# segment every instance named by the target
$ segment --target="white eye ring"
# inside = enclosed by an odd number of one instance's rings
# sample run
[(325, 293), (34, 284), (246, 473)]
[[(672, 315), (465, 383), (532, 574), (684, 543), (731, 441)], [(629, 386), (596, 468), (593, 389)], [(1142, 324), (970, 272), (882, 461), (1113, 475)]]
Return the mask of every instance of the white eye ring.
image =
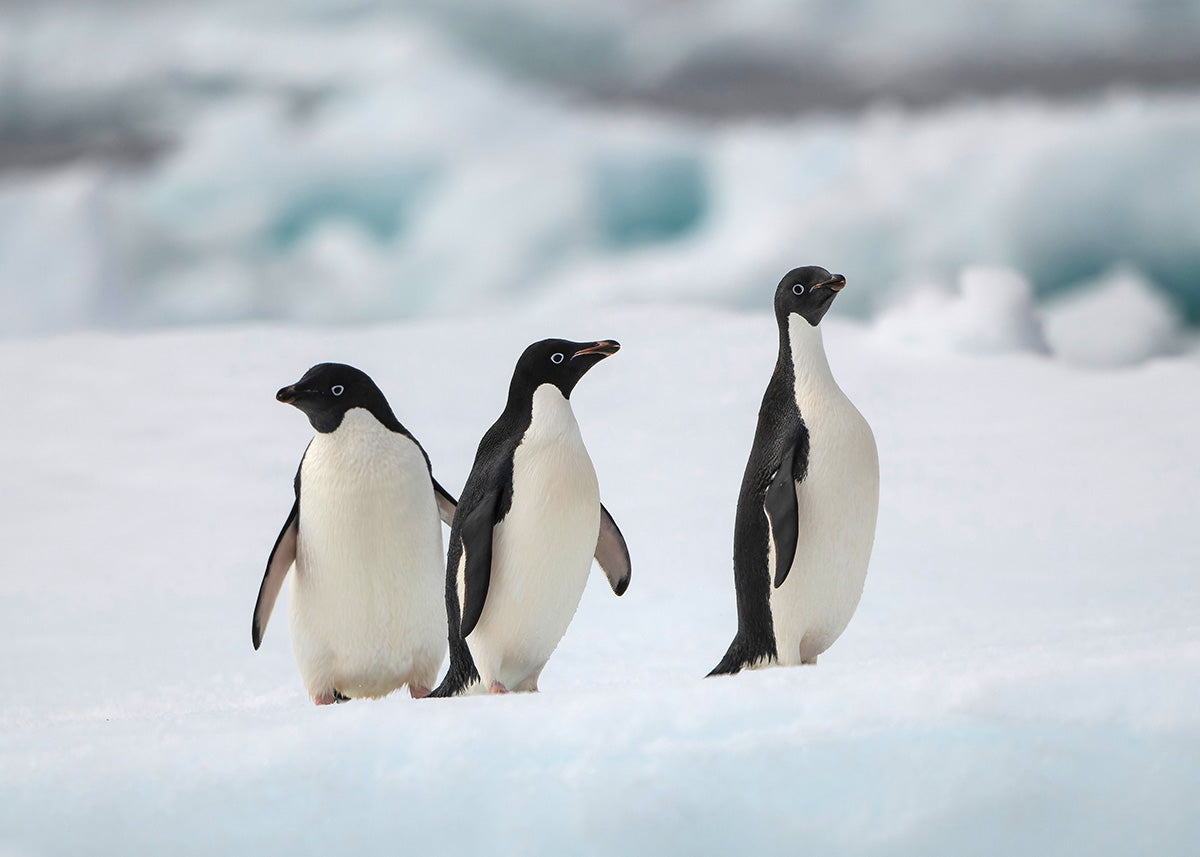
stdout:
[(805, 290), (804, 286), (800, 284), (793, 285), (793, 293), (799, 296), (804, 294)]
[(554, 364), (560, 364), (565, 360), (565, 355), (561, 353), (556, 353), (552, 355), (551, 360)]
[(331, 388), (331, 393), (335, 396), (340, 396), (344, 391), (343, 385), (336, 385)]

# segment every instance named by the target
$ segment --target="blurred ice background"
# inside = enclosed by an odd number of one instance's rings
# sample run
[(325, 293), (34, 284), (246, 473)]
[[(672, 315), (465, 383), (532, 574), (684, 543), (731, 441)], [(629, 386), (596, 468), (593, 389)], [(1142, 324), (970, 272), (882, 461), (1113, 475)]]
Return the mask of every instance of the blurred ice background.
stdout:
[[(761, 309), (764, 291), (794, 264), (818, 263), (846, 274), (851, 284), (838, 306), (862, 317), (885, 314), (880, 332), (955, 348), (1048, 350), (1080, 363), (1118, 365), (1178, 349), (1200, 319), (1200, 5), (1196, 0), (1030, 0), (817, 2), (812, 0), (250, 0), (199, 4), (162, 0), (0, 0), (0, 335), (264, 319), (336, 323), (488, 312), (500, 307), (679, 301)], [(913, 317), (933, 321), (916, 332), (898, 328)]]

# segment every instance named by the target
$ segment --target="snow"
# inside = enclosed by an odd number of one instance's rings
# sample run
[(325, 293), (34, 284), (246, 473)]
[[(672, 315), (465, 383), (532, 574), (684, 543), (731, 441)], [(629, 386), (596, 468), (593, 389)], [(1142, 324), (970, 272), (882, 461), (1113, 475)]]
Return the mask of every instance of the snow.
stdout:
[(1056, 354), (1073, 363), (1098, 367), (1114, 367), (1140, 363), (1153, 358), (1175, 353), (1185, 346), (1182, 317), (1170, 298), (1162, 294), (1144, 274), (1129, 266), (1121, 266), (1082, 286), (1077, 293), (1058, 301), (1046, 309), (1046, 332)]
[[(0, 383), (7, 393), (0, 466), (0, 642), (8, 691), (0, 703), (0, 855), (300, 853), (342, 851), (522, 854), (1191, 854), (1200, 832), (1200, 542), (1196, 541), (1200, 361), (1166, 357), (1116, 373), (1082, 370), (1024, 349), (973, 355), (901, 347), (834, 310), (824, 334), (835, 376), (875, 428), (883, 471), (877, 547), (859, 613), (818, 666), (703, 680), (735, 630), (730, 558), (735, 497), (776, 340), (771, 318), (676, 305), (531, 312), (353, 328), (253, 326), (0, 342)], [(479, 437), (501, 409), (512, 364), (526, 343), (546, 335), (620, 339), (624, 348), (585, 378), (572, 398), (609, 508), (627, 536), (635, 567), (629, 593), (616, 599), (598, 571), (536, 695), (417, 702), (400, 696), (319, 709), (307, 701), (282, 623), (274, 623), (258, 653), (250, 647), (250, 616), (267, 552), (290, 503), (291, 476), (311, 429), (272, 394), (318, 360), (342, 360), (370, 372), (429, 452), (442, 483), (461, 488)]]
[[(957, 290), (951, 294), (932, 286), (917, 290), (902, 303), (879, 318), (875, 326), (877, 335), (882, 341), (940, 351), (977, 353), (1026, 351), (1045, 354), (1049, 352), (1029, 282), (1012, 270), (977, 267), (965, 269), (961, 274)], [(1068, 319), (1067, 326), (1081, 338), (1087, 337), (1094, 326), (1085, 317), (1079, 325)]]

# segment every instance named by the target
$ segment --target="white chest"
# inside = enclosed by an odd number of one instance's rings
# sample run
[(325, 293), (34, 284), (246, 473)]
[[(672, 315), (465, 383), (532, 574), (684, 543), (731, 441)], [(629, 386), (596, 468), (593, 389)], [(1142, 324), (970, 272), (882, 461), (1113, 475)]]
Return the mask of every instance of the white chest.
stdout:
[(437, 516), (427, 464), (417, 444), (404, 435), (390, 431), (362, 408), (348, 411), (336, 432), (316, 435), (306, 453), (300, 474), (302, 483), (300, 539), (301, 551), (313, 559), (355, 554), (363, 556), (403, 547), (414, 519), (432, 528), (431, 519)]
[(545, 385), (534, 392), (532, 421), (514, 455), (512, 505), (503, 522), (496, 528), (492, 569), (486, 605), (469, 643), (482, 674), (512, 687), (541, 668), (564, 634), (578, 606), (590, 571), (598, 537), (600, 498), (596, 474), (568, 401), (553, 386)]
[(301, 470), (300, 520), (290, 614), (293, 645), (305, 681), (314, 696), (334, 688), (352, 696), (382, 696), (408, 680), (431, 687), (445, 650), (444, 571), (440, 523), (428, 468), (419, 446), (406, 436), (388, 430), (364, 409), (349, 410), (336, 432), (317, 435), (309, 446)]
[(594, 505), (598, 527), (599, 488), (596, 475), (570, 404), (553, 385), (543, 385), (534, 393), (531, 422), (514, 454), (513, 469), (513, 511), (519, 516), (529, 515), (547, 523), (568, 523), (579, 516), (590, 520), (590, 507)]
[(790, 330), (796, 378), (795, 398), (809, 434), (808, 476), (797, 486), (798, 516), (798, 545), (788, 580), (778, 589), (772, 589), (771, 602), (780, 662), (812, 661), (839, 637), (851, 618), (861, 597), (874, 538), (879, 496), (879, 464), (875, 441), (870, 426), (834, 381), (827, 362), (819, 329), (794, 316)]

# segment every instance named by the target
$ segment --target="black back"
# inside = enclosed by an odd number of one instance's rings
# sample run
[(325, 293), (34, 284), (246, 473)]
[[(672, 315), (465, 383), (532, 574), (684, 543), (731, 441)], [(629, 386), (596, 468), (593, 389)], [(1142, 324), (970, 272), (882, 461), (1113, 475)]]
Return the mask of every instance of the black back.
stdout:
[[(776, 288), (775, 307), (779, 341), (777, 361), (760, 406), (756, 432), (739, 493), (734, 536), (734, 572), (739, 630), (724, 657), (710, 675), (731, 674), (777, 654), (770, 600), (770, 533), (767, 520), (772, 504), (772, 486), (787, 492), (780, 495), (794, 507), (794, 483), (801, 483), (807, 475), (809, 456), (809, 435), (795, 398), (795, 377), (789, 333), (790, 317), (795, 313), (817, 327), (845, 280), (816, 266), (794, 269), (784, 276)], [(794, 522), (791, 554), (777, 557), (777, 585), (782, 582), (794, 554)]]

